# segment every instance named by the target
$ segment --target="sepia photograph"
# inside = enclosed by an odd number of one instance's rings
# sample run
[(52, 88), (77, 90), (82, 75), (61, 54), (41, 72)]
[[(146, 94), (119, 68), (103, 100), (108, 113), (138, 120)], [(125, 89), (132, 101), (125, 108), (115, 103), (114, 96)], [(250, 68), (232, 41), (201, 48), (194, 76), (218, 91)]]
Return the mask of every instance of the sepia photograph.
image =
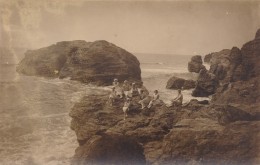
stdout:
[(260, 0), (0, 0), (0, 165), (260, 165), (260, 159)]

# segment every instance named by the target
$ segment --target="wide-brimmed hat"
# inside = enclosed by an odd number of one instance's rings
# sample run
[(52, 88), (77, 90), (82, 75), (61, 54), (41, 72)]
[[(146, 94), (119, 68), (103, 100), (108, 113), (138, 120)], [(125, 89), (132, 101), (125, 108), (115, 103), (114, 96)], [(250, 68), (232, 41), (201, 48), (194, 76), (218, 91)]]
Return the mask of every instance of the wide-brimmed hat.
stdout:
[(115, 77), (114, 81), (118, 81), (117, 77), (116, 79)]

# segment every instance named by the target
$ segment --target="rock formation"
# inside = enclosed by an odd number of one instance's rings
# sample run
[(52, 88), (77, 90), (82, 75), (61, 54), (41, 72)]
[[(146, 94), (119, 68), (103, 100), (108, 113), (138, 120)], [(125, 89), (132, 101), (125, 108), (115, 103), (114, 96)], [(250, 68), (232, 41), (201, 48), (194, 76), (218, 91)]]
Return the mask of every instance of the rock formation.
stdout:
[(210, 63), (210, 61), (212, 57), (212, 55), (215, 53), (211, 53), (206, 55), (205, 54), (204, 61), (206, 63)]
[[(166, 164), (222, 164), (226, 165), (233, 164), (260, 164), (259, 144), (260, 130), (260, 99), (259, 76), (258, 72), (259, 66), (259, 55), (258, 34), (255, 39), (244, 45), (241, 51), (237, 48), (231, 49), (225, 58), (222, 51), (223, 58), (216, 59), (213, 55), (211, 60), (212, 64), (221, 64), (216, 68), (211, 67), (210, 71), (202, 69), (200, 73), (199, 81), (212, 82), (203, 86), (197, 86), (195, 90), (199, 87), (205, 87), (196, 92), (207, 91), (208, 93), (215, 93), (210, 103), (202, 101), (192, 100), (187, 104), (180, 107), (167, 107), (162, 103), (151, 108), (142, 110), (140, 105), (138, 104), (139, 98), (135, 96), (132, 100), (132, 105), (126, 120), (123, 119), (123, 100), (118, 100), (113, 107), (107, 103), (108, 99), (108, 93), (104, 91), (99, 94), (95, 94), (85, 97), (71, 109), (70, 116), (72, 117), (71, 128), (75, 131), (80, 146), (76, 150), (72, 164), (82, 165), (87, 164)], [(239, 72), (241, 64), (246, 73), (245, 77)], [(234, 75), (239, 76), (234, 79)]]
[[(197, 83), (197, 85), (194, 90), (193, 96), (207, 96), (215, 93), (217, 88), (221, 87), (221, 89), (225, 88), (228, 84), (243, 81), (243, 82), (260, 75), (260, 44), (259, 29), (256, 34), (255, 39), (244, 44), (241, 50), (234, 46), (231, 50), (225, 49), (219, 52), (213, 53), (211, 54), (210, 63), (210, 68), (208, 72), (203, 72), (203, 74), (200, 74)], [(208, 78), (208, 75), (213, 75), (214, 80)], [(208, 88), (204, 88), (210, 86), (211, 92), (208, 92)]]
[(190, 62), (188, 64), (188, 71), (191, 72), (200, 73), (198, 72), (202, 69), (205, 69), (205, 66), (203, 65), (202, 58), (200, 55), (197, 55), (192, 57)]
[(170, 78), (167, 83), (166, 88), (169, 89), (190, 89), (195, 88), (195, 81), (193, 80), (187, 80), (173, 76), (173, 77)]
[(194, 101), (183, 107), (173, 107), (169, 108), (162, 104), (154, 106), (150, 110), (146, 109), (142, 110), (138, 103), (139, 99), (137, 97), (132, 99), (132, 103), (127, 120), (123, 120), (123, 110), (122, 112), (123, 101), (118, 101), (114, 106), (110, 106), (107, 102), (107, 93), (84, 97), (80, 102), (75, 105), (70, 113), (72, 118), (71, 127), (76, 133), (79, 144), (74, 157), (73, 164), (81, 165), (90, 163), (99, 164), (120, 164), (124, 161), (124, 164), (173, 164), (190, 163), (207, 164), (211, 163), (220, 164), (236, 164), (242, 162), (250, 164), (258, 159), (257, 153), (258, 147), (257, 139), (260, 123), (256, 113), (251, 113), (239, 107), (217, 105), (204, 105)]
[(54, 45), (36, 50), (30, 50), (25, 53), (25, 57), (19, 64), (17, 71), (24, 74), (28, 75), (32, 75), (48, 77), (55, 77), (64, 78), (69, 77), (73, 80), (77, 80), (86, 83), (93, 83), (97, 85), (110, 85), (113, 79), (118, 78), (120, 82), (126, 79), (134, 81), (140, 81), (141, 77), (140, 64), (136, 57), (125, 50), (120, 48), (113, 44), (106, 41), (101, 41), (89, 42), (78, 40), (76, 41), (67, 41), (59, 42)]
[(210, 95), (214, 94), (218, 86), (218, 81), (217, 77), (213, 74), (208, 72), (207, 70), (203, 69), (199, 72), (198, 80), (197, 78), (195, 89), (192, 92), (192, 96), (197, 97), (206, 97)]

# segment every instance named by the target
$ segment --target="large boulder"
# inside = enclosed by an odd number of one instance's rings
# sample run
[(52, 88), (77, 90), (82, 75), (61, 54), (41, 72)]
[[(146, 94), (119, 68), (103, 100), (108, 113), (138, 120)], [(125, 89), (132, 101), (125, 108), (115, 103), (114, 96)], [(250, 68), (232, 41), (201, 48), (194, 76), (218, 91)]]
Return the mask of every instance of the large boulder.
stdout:
[(167, 82), (166, 88), (169, 89), (190, 89), (195, 88), (195, 81), (193, 80), (187, 80), (173, 76), (173, 77), (170, 78)]
[(110, 85), (113, 79), (118, 78), (120, 82), (126, 79), (134, 81), (140, 81), (141, 79), (140, 63), (135, 56), (123, 49), (118, 47), (115, 45), (106, 41), (97, 41), (93, 42), (79, 41), (63, 41), (51, 46), (43, 48), (36, 50), (27, 51), (25, 54), (25, 58), (20, 62), (17, 68), (18, 72), (28, 75), (32, 75), (48, 77), (53, 77), (66, 78), (68, 77), (73, 80), (77, 80), (81, 82), (88, 83), (93, 83), (97, 85)]
[(191, 72), (200, 73), (198, 72), (202, 69), (205, 69), (205, 66), (203, 65), (202, 58), (200, 55), (196, 55), (192, 57), (191, 60), (188, 64), (188, 71)]

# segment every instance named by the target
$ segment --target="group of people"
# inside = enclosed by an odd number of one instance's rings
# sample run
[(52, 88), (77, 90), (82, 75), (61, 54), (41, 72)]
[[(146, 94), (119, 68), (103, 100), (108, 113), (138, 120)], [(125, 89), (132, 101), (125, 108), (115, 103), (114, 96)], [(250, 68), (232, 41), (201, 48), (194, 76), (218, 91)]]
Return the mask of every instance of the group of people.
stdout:
[[(143, 86), (141, 88), (137, 88), (137, 87), (136, 83), (129, 83), (126, 79), (121, 86), (118, 80), (119, 79), (114, 79), (113, 84), (112, 90), (109, 96), (110, 105), (113, 106), (118, 99), (123, 99), (125, 100), (123, 108), (124, 116), (124, 121), (127, 116), (127, 112), (129, 111), (129, 107), (131, 106), (131, 98), (138, 96), (140, 100), (139, 101), (138, 103), (141, 104), (141, 109), (143, 109), (147, 107), (149, 110), (152, 106), (160, 104), (163, 102), (160, 99), (159, 93), (158, 90), (155, 90), (152, 97), (148, 97), (149, 92), (148, 94), (144, 89)], [(178, 106), (182, 105), (183, 97), (183, 96), (180, 89), (178, 91), (178, 96), (174, 99), (171, 101), (171, 105), (168, 106)]]

